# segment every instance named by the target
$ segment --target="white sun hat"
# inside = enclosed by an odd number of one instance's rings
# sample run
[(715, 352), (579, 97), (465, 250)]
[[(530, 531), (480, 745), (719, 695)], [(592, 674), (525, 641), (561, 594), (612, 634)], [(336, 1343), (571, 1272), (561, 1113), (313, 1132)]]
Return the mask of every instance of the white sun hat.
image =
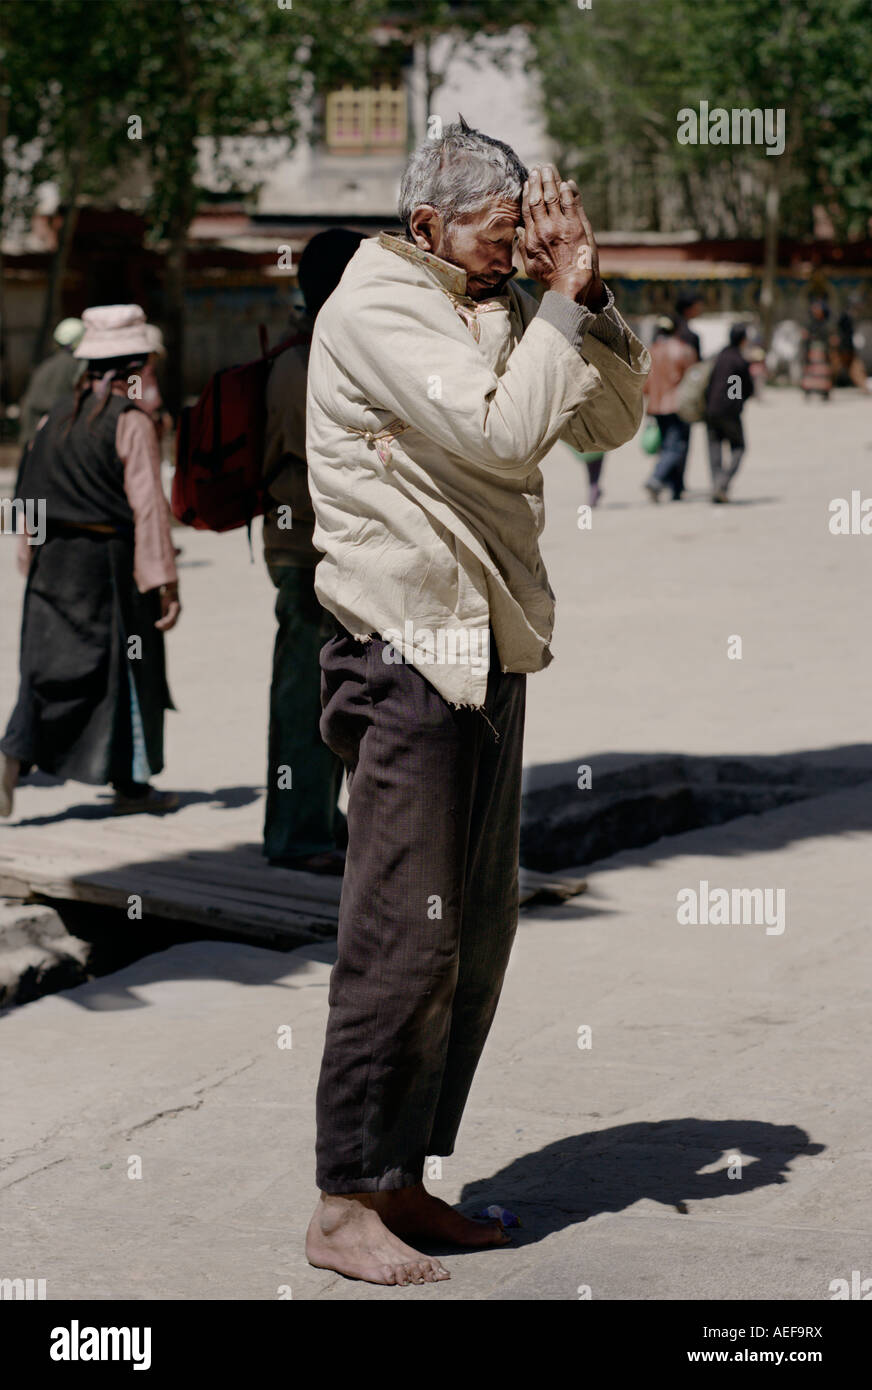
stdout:
[(145, 314), (140, 306), (134, 304), (96, 306), (84, 310), (82, 318), (86, 330), (73, 355), (79, 359), (97, 360), (139, 354), (147, 354), (154, 350)]
[(149, 339), (151, 352), (159, 356), (166, 356), (166, 349), (161, 329), (156, 325), (147, 322), (146, 327), (146, 333)]

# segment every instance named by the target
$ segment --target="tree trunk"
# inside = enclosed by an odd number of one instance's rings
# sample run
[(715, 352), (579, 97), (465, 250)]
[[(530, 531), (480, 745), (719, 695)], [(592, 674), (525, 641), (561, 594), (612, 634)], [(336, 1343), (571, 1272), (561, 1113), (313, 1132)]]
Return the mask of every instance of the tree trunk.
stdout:
[(82, 112), (77, 141), (69, 154), (66, 169), (66, 187), (61, 190), (61, 205), (64, 209), (57, 245), (50, 268), (42, 318), (31, 358), (35, 366), (42, 361), (47, 352), (51, 333), (61, 315), (63, 285), (79, 214), (78, 203), (86, 162), (91, 121), (91, 106), (89, 102)]
[(165, 265), (165, 342), (167, 357), (165, 404), (173, 418), (177, 418), (184, 400), (185, 305), (184, 301), (187, 259), (187, 233), (191, 218), (188, 199), (183, 199), (171, 223)]
[(778, 171), (776, 167), (778, 161), (773, 161), (769, 169), (764, 204), (764, 260), (761, 284), (760, 305), (763, 345), (767, 350), (770, 345), (774, 326), (775, 304), (775, 284), (778, 267), (778, 247), (781, 193)]
[(183, 8), (174, 14), (179, 92), (178, 122), (161, 154), (161, 161), (154, 169), (154, 178), (163, 180), (169, 194), (166, 224), (167, 250), (164, 279), (165, 343), (167, 355), (165, 378), (165, 405), (174, 419), (179, 415), (185, 397), (185, 293), (188, 232), (196, 207), (197, 138), (199, 131), (194, 62), (188, 40), (187, 19)]
[[(5, 420), (5, 412), (10, 398), (8, 376), (7, 349), (7, 330), (5, 288), (5, 269), (3, 257), (3, 238), (6, 226), (0, 214), (0, 420)], [(9, 103), (4, 80), (0, 97), (0, 207), (5, 190), (6, 168), (4, 155), (8, 129)]]
[(185, 293), (187, 262), (188, 231), (196, 209), (197, 195), (195, 183), (197, 126), (194, 107), (190, 105), (173, 146), (165, 152), (164, 162), (156, 171), (156, 177), (163, 177), (170, 193), (169, 212), (166, 223), (167, 250), (164, 271), (164, 319), (167, 368), (165, 375), (167, 409), (176, 419), (183, 403), (185, 392)]
[(432, 102), (436, 88), (436, 84), (431, 64), (431, 38), (427, 35), (422, 42), (424, 70), (425, 98), (425, 124), (427, 128), (419, 138), (423, 139), (428, 132), (430, 117), (432, 113)]
[[(56, 249), (51, 262), (41, 321), (33, 349), (32, 361), (35, 366), (46, 357), (51, 334), (61, 316), (63, 284), (78, 219), (79, 210), (73, 200), (65, 205)], [(80, 182), (80, 174), (75, 180), (76, 191)]]

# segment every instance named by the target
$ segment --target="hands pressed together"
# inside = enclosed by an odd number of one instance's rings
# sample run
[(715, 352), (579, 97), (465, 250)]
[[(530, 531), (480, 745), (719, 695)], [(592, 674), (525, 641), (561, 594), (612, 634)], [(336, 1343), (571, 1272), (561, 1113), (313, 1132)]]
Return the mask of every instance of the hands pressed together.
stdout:
[(598, 252), (592, 228), (581, 203), (575, 180), (561, 180), (554, 164), (531, 168), (522, 196), (523, 227), (519, 235), (519, 246), (528, 275), (544, 284), (548, 288), (564, 294), (594, 311), (602, 307), (605, 295), (599, 272)]

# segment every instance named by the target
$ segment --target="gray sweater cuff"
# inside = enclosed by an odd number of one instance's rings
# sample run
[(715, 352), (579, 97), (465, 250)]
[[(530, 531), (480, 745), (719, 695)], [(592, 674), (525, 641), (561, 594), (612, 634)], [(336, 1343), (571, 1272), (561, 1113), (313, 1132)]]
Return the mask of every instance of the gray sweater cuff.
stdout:
[(584, 306), (576, 303), (566, 295), (547, 289), (542, 299), (537, 316), (552, 325), (566, 338), (570, 345), (578, 351), (582, 348), (585, 334), (595, 321), (596, 316)]
[(591, 335), (629, 363), (630, 359), (630, 351), (626, 333), (614, 306), (614, 297), (609, 287), (604, 285), (606, 296), (606, 303), (602, 309), (592, 317), (588, 330)]
[(630, 359), (629, 343), (623, 326), (614, 307), (614, 295), (608, 286), (604, 285), (606, 300), (604, 307), (595, 313), (558, 292), (547, 290), (541, 302), (538, 315), (558, 329), (574, 349), (581, 351), (587, 332), (629, 363)]

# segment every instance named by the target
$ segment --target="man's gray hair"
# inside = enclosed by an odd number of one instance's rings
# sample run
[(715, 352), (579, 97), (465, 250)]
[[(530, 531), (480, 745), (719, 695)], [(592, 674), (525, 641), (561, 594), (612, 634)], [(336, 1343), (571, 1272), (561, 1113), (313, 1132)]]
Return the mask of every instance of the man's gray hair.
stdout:
[(458, 123), (447, 125), (439, 137), (426, 139), (411, 155), (401, 180), (398, 208), (400, 219), (408, 231), (412, 211), (424, 204), (431, 205), (441, 213), (447, 224), (464, 214), (476, 211), (495, 198), (520, 201), (528, 171), (508, 145), (471, 128), (460, 115)]

